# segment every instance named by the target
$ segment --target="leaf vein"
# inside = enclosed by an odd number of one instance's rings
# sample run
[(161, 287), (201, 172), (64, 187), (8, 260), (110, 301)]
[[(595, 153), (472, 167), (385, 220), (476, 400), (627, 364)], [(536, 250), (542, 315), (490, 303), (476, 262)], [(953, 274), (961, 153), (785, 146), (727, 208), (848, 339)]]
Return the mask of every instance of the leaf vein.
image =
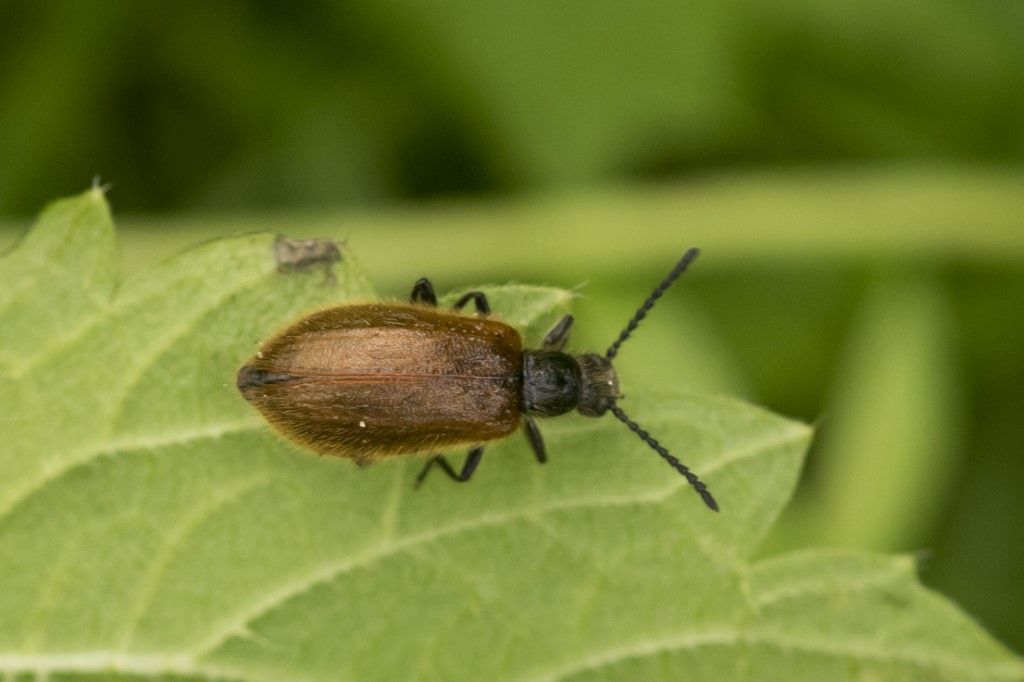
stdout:
[(219, 490), (204, 504), (198, 505), (192, 513), (183, 517), (178, 525), (167, 533), (163, 546), (157, 551), (147, 573), (142, 577), (135, 601), (127, 611), (126, 627), (122, 638), (121, 649), (127, 652), (136, 633), (154, 596), (159, 579), (188, 535), (219, 511), (240, 499), (253, 490), (265, 485), (270, 481), (267, 475), (263, 474), (246, 478), (228, 487)]
[(621, 648), (607, 649), (587, 655), (551, 671), (538, 673), (523, 679), (532, 682), (551, 682), (582, 673), (604, 669), (627, 661), (715, 645), (736, 646), (762, 645), (775, 647), (784, 651), (807, 652), (838, 658), (849, 658), (882, 662), (902, 662), (928, 670), (942, 669), (954, 673), (975, 676), (983, 674), (1004, 679), (1018, 679), (1024, 672), (1024, 667), (1014, 661), (979, 666), (978, 662), (944, 654), (939, 651), (920, 651), (904, 647), (888, 649), (866, 641), (850, 641), (834, 642), (803, 636), (789, 636), (781, 633), (741, 634), (733, 629), (707, 632), (689, 633), (637, 642)]
[[(239, 610), (231, 622), (209, 636), (198, 649), (205, 655), (214, 652), (228, 640), (244, 630), (251, 623), (280, 605), (320, 584), (331, 581), (339, 576), (407, 551), (417, 546), (486, 527), (526, 520), (533, 516), (598, 507), (621, 506), (636, 504), (654, 504), (666, 500), (674, 493), (684, 489), (684, 485), (677, 483), (671, 487), (630, 495), (570, 499), (536, 507), (526, 507), (508, 512), (484, 515), (471, 520), (454, 523), (442, 528), (408, 536), (398, 541), (380, 544), (360, 555), (344, 558), (327, 564), (298, 578), (287, 582), (268, 595)], [(803, 436), (803, 430), (791, 430), (780, 436), (776, 434), (754, 446), (741, 448), (747, 457), (760, 452), (772, 452), (780, 442)], [(724, 452), (720, 459), (731, 465), (738, 458)]]
[(115, 432), (116, 426), (123, 416), (125, 407), (132, 395), (134, 389), (144, 377), (147, 371), (156, 364), (163, 355), (175, 347), (180, 340), (196, 328), (202, 320), (240, 293), (256, 286), (266, 275), (262, 272), (259, 277), (237, 283), (237, 285), (225, 290), (205, 304), (191, 311), (192, 316), (185, 316), (182, 323), (159, 337), (160, 342), (150, 346), (147, 351), (127, 374), (125, 379), (120, 386), (120, 392), (110, 402), (109, 422), (107, 426), (108, 434)]
[[(296, 579), (289, 581), (267, 596), (256, 601), (234, 618), (233, 622), (214, 633), (199, 646), (199, 650), (204, 656), (213, 653), (229, 639), (251, 623), (280, 605), (308, 591), (317, 585), (329, 582), (343, 575), (397, 555), (409, 552), (422, 545), (481, 529), (521, 521), (528, 521), (532, 515), (600, 506), (624, 504), (625, 498), (602, 500), (595, 498), (587, 500), (574, 500), (548, 505), (542, 508), (522, 508), (510, 512), (487, 514), (471, 520), (451, 524), (442, 528), (407, 536), (395, 542), (379, 545), (357, 556), (344, 558), (327, 564)], [(635, 500), (629, 500), (628, 503), (647, 502), (647, 496), (640, 496)]]
[(821, 595), (836, 591), (857, 592), (892, 583), (895, 580), (907, 575), (907, 571), (905, 566), (900, 565), (858, 580), (840, 579), (827, 582), (821, 582), (820, 577), (808, 582), (779, 588), (761, 593), (754, 597), (754, 604), (758, 607), (770, 606), (779, 602), (806, 596)]
[(247, 682), (260, 679), (234, 669), (218, 666), (199, 665), (190, 657), (177, 654), (136, 654), (128, 655), (104, 651), (83, 651), (78, 652), (35, 654), (0, 653), (0, 670), (6, 675), (32, 674), (44, 680), (54, 673), (96, 674), (125, 673), (140, 677), (153, 678), (162, 678), (168, 675), (180, 675), (201, 678), (219, 682)]
[(261, 431), (266, 428), (260, 423), (252, 419), (209, 425), (189, 431), (173, 432), (167, 435), (152, 436), (109, 441), (83, 449), (66, 457), (64, 465), (44, 473), (35, 480), (15, 489), (0, 509), (0, 524), (9, 517), (15, 509), (56, 481), (102, 457), (110, 457), (122, 452), (138, 450), (153, 450), (185, 444), (201, 440), (213, 440), (226, 436), (249, 432)]

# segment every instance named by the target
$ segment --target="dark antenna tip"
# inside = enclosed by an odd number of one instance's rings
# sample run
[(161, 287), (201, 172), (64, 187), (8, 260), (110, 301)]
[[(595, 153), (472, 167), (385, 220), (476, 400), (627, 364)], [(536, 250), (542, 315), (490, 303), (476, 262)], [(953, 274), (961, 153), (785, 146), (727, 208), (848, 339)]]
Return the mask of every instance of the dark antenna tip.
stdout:
[(614, 415), (661, 456), (671, 466), (687, 479), (691, 486), (696, 490), (707, 507), (713, 511), (720, 512), (719, 507), (716, 501), (704, 483), (685, 465), (672, 455), (656, 440), (631, 419), (617, 406), (613, 405), (609, 409)]
[(687, 250), (671, 271), (654, 290), (635, 313), (614, 343), (608, 349), (605, 356), (609, 361), (615, 357), (620, 347), (629, 337), (652, 308), (656, 302), (697, 257), (701, 251), (695, 247)]

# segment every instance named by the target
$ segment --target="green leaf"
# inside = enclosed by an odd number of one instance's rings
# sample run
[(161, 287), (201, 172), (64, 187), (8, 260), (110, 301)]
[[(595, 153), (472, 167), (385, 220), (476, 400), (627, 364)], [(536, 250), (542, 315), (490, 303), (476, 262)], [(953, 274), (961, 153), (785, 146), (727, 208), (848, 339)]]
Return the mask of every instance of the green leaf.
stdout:
[[(111, 679), (570, 679), (724, 679), (1023, 679), (1022, 664), (951, 605), (917, 584), (910, 560), (813, 551), (755, 562), (749, 560), (792, 492), (810, 434), (808, 428), (730, 399), (632, 391), (623, 406), (706, 479), (723, 509), (710, 514), (681, 478), (617, 422), (570, 416), (542, 424), (552, 461), (537, 467), (519, 435), (490, 447), (473, 484), (457, 487), (438, 477), (416, 492), (410, 487), (421, 461), (402, 457), (361, 470), (345, 460), (311, 457), (275, 436), (235, 392), (233, 373), (266, 336), (307, 309), (373, 295), (347, 251), (331, 279), (320, 269), (285, 274), (277, 272), (270, 235), (247, 235), (206, 244), (116, 288), (106, 263), (112, 258), (108, 212), (96, 189), (50, 208), (24, 243), (0, 264), (0, 324), (5, 352), (0, 409), (0, 610), (0, 672), (10, 678)], [(506, 319), (531, 330), (561, 315), (568, 297), (547, 288), (487, 288)]]

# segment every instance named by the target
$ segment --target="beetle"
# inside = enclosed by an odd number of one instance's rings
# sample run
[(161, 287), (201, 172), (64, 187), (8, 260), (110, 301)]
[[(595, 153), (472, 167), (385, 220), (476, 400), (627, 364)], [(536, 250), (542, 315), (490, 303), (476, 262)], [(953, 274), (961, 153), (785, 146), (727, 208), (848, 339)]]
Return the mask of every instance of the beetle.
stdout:
[[(612, 360), (656, 302), (697, 257), (699, 250), (691, 247), (636, 312), (603, 356), (591, 352), (572, 356), (564, 351), (574, 319), (565, 315), (544, 338), (541, 349), (524, 349), (519, 331), (493, 317), (485, 293), (472, 290), (458, 299), (452, 310), (439, 309), (431, 281), (421, 277), (413, 287), (409, 303), (348, 304), (319, 311), (299, 320), (272, 338), (237, 373), (237, 388), (262, 415), (288, 438), (320, 454), (346, 457), (363, 466), (380, 458), (411, 453), (431, 453), (466, 446), (471, 449), (458, 471), (442, 455), (432, 454), (416, 479), (417, 488), (435, 465), (454, 481), (469, 481), (481, 460), (485, 443), (511, 435), (522, 426), (538, 463), (547, 462), (547, 454), (536, 418), (561, 415), (574, 409), (590, 418), (612, 413), (686, 479), (710, 509), (718, 512), (718, 505), (704, 483), (618, 407), (619, 384)], [(460, 311), (472, 301), (477, 316), (467, 316)]]

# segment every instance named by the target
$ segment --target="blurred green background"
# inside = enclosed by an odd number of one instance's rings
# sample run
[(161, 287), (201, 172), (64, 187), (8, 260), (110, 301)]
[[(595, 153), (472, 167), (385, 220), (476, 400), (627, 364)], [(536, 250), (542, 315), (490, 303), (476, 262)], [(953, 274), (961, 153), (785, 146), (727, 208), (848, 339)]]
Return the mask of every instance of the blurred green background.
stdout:
[(112, 184), (126, 271), (135, 272), (197, 241), (244, 229), (346, 238), (384, 294), (400, 296), (418, 275), (432, 275), (439, 289), (507, 279), (580, 287), (577, 347), (604, 348), (648, 291), (688, 245), (700, 244), (705, 254), (623, 351), (620, 369), (625, 395), (678, 385), (738, 395), (820, 427), (802, 487), (766, 551), (816, 544), (911, 552), (920, 557), (923, 581), (955, 599), (1013, 649), (1024, 650), (1024, 76), (1024, 5), (1016, 0), (779, 0), (696, 0), (643, 3), (382, 0), (374, 3), (210, 2), (0, 2), (0, 250), (11, 244), (48, 200), (80, 191), (95, 175)]

